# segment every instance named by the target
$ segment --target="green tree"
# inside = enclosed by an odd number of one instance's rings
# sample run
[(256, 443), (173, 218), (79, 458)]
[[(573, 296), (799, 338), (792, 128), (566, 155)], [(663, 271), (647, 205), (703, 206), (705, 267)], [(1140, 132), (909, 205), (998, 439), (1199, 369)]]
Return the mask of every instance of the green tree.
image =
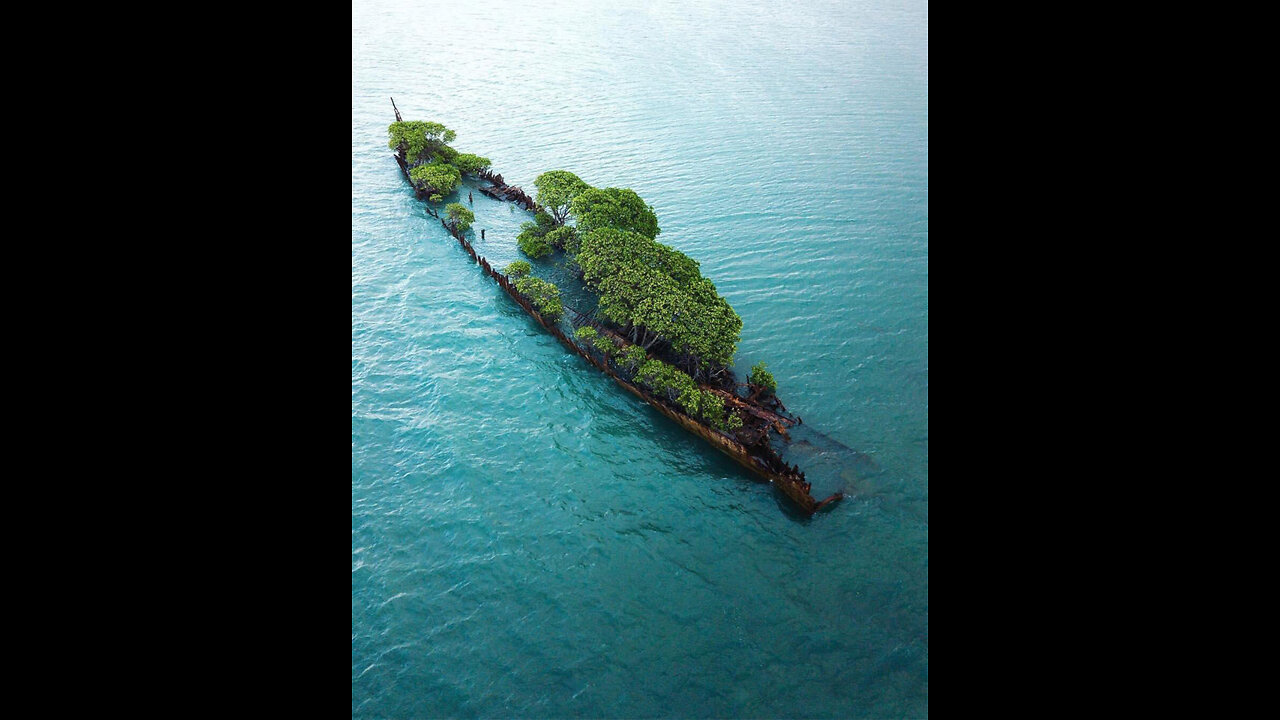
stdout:
[(459, 153), (452, 148), (446, 145), (433, 146), (433, 157), (435, 161), (457, 166), (455, 160), (459, 157)]
[(530, 275), (521, 278), (516, 281), (516, 289), (534, 305), (548, 322), (557, 322), (564, 311), (557, 286)]
[[(636, 381), (650, 389), (653, 394), (674, 404), (691, 417), (697, 419), (718, 430), (729, 431), (740, 429), (743, 423), (735, 412), (726, 409), (724, 398), (716, 393), (700, 388), (690, 376), (679, 369), (658, 359), (651, 359), (642, 363), (635, 377)], [(629, 360), (624, 352), (622, 361)]]
[(660, 233), (655, 212), (633, 190), (616, 188), (587, 188), (576, 195), (570, 204), (569, 212), (576, 220), (578, 229), (583, 232), (605, 228), (614, 228), (638, 233), (650, 239), (654, 238)]
[(553, 247), (563, 250), (572, 257), (576, 255), (579, 248), (578, 235), (576, 229), (571, 226), (562, 226), (545, 234), (546, 242)]
[(588, 325), (584, 325), (577, 330), (575, 334), (578, 339), (587, 347), (593, 347), (600, 351), (607, 357), (612, 357), (618, 353), (619, 348), (615, 341), (607, 335), (600, 333), (593, 327)]
[(483, 157), (472, 154), (459, 154), (450, 161), (461, 173), (474, 175), (485, 169), (489, 168), (491, 164), (488, 158)]
[(530, 258), (539, 259), (552, 253), (553, 249), (543, 236), (533, 234), (527, 231), (522, 231), (517, 238), (519, 250)]
[(693, 393), (697, 391), (696, 385), (689, 376), (676, 368), (656, 358), (652, 358), (643, 363), (639, 369), (636, 376), (637, 381), (650, 388), (653, 393), (673, 403), (682, 398), (687, 401), (694, 397)]
[(414, 167), (410, 172), (410, 177), (416, 186), (430, 194), (443, 196), (453, 191), (459, 183), (461, 178), (458, 170), (451, 165), (440, 163), (434, 163)]
[(548, 234), (555, 228), (554, 220), (545, 212), (536, 213), (534, 222), (526, 222), (522, 224), (520, 233), (517, 237), (518, 246), (523, 253), (530, 258), (537, 259), (552, 253), (553, 248), (547, 239)]
[(457, 137), (455, 132), (438, 123), (419, 121), (404, 121), (390, 124), (388, 131), (390, 137), (389, 148), (400, 149), (403, 145), (406, 161), (412, 165), (429, 152), (433, 152), (453, 141)]
[(726, 413), (724, 399), (715, 393), (699, 389), (695, 416), (700, 418), (716, 429), (724, 429)]
[(618, 359), (619, 365), (631, 372), (635, 372), (647, 359), (647, 355), (644, 349), (635, 345), (631, 345), (622, 351)]
[(706, 373), (722, 373), (733, 359), (742, 326), (741, 319), (716, 291), (714, 284), (700, 274), (698, 263), (682, 253), (635, 232), (605, 228), (584, 233), (576, 260), (587, 287), (600, 295), (599, 310), (603, 317), (623, 327), (633, 340), (648, 349), (665, 339), (673, 359), (695, 376)]
[(614, 274), (626, 265), (637, 265), (657, 271), (668, 276), (679, 285), (692, 288), (695, 283), (702, 279), (698, 263), (683, 253), (638, 233), (610, 228), (583, 233), (579, 262), (589, 282), (594, 282)]
[(610, 337), (606, 335), (601, 335), (593, 341), (594, 346), (606, 356), (611, 358), (617, 354), (619, 348), (615, 341)]
[(552, 231), (557, 228), (555, 221), (549, 214), (544, 211), (538, 211), (534, 217), (534, 224), (538, 230), (539, 234), (544, 235), (548, 234)]
[(510, 278), (519, 278), (529, 274), (533, 268), (527, 261), (517, 260), (509, 264), (502, 272)]
[(767, 369), (767, 363), (761, 361), (752, 366), (748, 382), (753, 385), (765, 390), (763, 394), (767, 395), (776, 393), (777, 385), (775, 378)]
[(451, 224), (461, 232), (466, 232), (471, 226), (475, 219), (474, 213), (462, 204), (458, 203), (450, 203), (446, 208), (446, 216)]
[(557, 224), (562, 225), (567, 218), (570, 205), (579, 194), (590, 187), (575, 174), (564, 170), (543, 172), (533, 181), (537, 190), (536, 201), (551, 214)]

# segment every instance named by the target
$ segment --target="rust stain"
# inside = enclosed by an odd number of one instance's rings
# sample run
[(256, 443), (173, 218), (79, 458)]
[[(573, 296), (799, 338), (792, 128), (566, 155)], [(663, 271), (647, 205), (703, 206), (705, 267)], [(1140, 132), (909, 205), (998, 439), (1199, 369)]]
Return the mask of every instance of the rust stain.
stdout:
[[(752, 453), (747, 446), (675, 409), (640, 387), (619, 376), (608, 364), (597, 359), (585, 348), (569, 338), (554, 324), (550, 324), (516, 289), (508, 277), (494, 269), (484, 257), (478, 255), (462, 233), (442, 219), (428, 206), (428, 210), (497, 284), (540, 325), (569, 349), (614, 380), (617, 384), (693, 434), (697, 435), (753, 473), (771, 483), (809, 515), (843, 498), (843, 493), (836, 493), (819, 502), (810, 493), (811, 487), (798, 467), (784, 465), (776, 455), (765, 457)], [(721, 396), (729, 403), (768, 423), (766, 430), (771, 427), (789, 440), (785, 427), (799, 422), (744, 401), (732, 393), (700, 384), (704, 388)], [(479, 175), (494, 184), (496, 189), (481, 188), (481, 192), (497, 199), (512, 201), (536, 212), (542, 208), (519, 188), (506, 185), (500, 175), (483, 170)], [(590, 323), (624, 345), (631, 344), (618, 334), (593, 322)], [(408, 166), (398, 150), (395, 157), (405, 177), (409, 179)], [(414, 187), (415, 197), (425, 200), (425, 193)]]

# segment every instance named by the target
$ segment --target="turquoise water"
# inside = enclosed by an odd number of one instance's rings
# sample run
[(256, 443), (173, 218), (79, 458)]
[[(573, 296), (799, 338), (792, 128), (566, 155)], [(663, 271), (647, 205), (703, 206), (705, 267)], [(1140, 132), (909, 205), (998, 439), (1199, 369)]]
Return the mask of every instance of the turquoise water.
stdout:
[[(352, 716), (362, 718), (505, 717), (925, 717), (928, 713), (928, 9), (926, 1), (526, 3), (358, 2), (352, 8)], [(849, 497), (811, 520), (796, 517), (779, 494), (570, 355), (501, 292), (415, 200), (385, 145), (393, 95), (405, 118), (440, 121), (458, 132), (456, 149), (489, 156), (508, 181), (528, 188), (541, 171), (568, 168), (596, 186), (631, 187), (655, 207), (663, 233), (657, 238), (696, 258), (744, 320), (737, 367), (767, 360), (789, 408), (806, 422), (787, 458), (807, 470), (817, 496), (843, 487)], [(474, 192), (478, 251), (500, 266), (517, 257), (513, 237), (527, 213)]]

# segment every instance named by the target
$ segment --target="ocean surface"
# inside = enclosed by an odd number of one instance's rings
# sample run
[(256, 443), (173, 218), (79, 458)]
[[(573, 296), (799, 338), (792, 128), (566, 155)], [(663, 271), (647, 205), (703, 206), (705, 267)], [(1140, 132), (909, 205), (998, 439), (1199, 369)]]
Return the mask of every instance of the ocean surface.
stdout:
[[(352, 656), (352, 718), (584, 718), (715, 717), (922, 718), (928, 716), (928, 6), (925, 0), (847, 0), (805, 3), (679, 0), (422, 2), (360, 0), (352, 5)], [(491, 282), (413, 196), (386, 146), (393, 96), (405, 119), (439, 121), (458, 133), (453, 147), (489, 157), (507, 181), (529, 189), (540, 172), (567, 168), (597, 187), (631, 187), (657, 210), (662, 241), (693, 256), (744, 320), (736, 368), (767, 360), (788, 408), (804, 420), (786, 457), (807, 471), (817, 497), (843, 489), (848, 497), (812, 519), (799, 517), (780, 494), (625, 392), (545, 334)], [(529, 214), (473, 191), (477, 251), (499, 266), (518, 257), (514, 237)], [(559, 270), (544, 260), (536, 273), (553, 279)]]

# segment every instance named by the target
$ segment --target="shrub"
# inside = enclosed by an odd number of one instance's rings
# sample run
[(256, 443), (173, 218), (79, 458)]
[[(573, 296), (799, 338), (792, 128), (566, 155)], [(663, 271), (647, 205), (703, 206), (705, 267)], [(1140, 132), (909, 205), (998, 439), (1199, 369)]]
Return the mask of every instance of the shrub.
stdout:
[(528, 230), (523, 230), (517, 238), (519, 250), (530, 258), (537, 259), (544, 257), (552, 253), (553, 249), (543, 236), (537, 235)]
[(580, 248), (580, 240), (578, 239), (576, 229), (569, 226), (564, 226), (548, 232), (545, 236), (545, 240), (553, 247), (561, 249), (571, 256), (576, 255)]
[(459, 157), (459, 153), (452, 148), (446, 145), (442, 145), (435, 149), (435, 158), (440, 162), (449, 164), (460, 168), (455, 161)]
[(776, 393), (777, 384), (772, 374), (766, 368), (768, 364), (762, 361), (757, 363), (752, 367), (749, 379), (750, 384), (764, 389), (766, 395)]
[(429, 151), (439, 152), (440, 148), (444, 148), (457, 137), (455, 132), (438, 123), (419, 121), (398, 121), (389, 126), (389, 148), (398, 149), (401, 145), (405, 146), (407, 161), (411, 164), (417, 162), (419, 158)]
[(503, 271), (507, 276), (517, 279), (530, 273), (532, 268), (530, 264), (526, 261), (520, 260), (516, 260), (509, 264)]
[(607, 357), (613, 357), (618, 351), (618, 347), (612, 338), (606, 335), (602, 335), (594, 340), (595, 347), (603, 353)]
[(416, 186), (418, 186), (434, 195), (443, 195), (447, 194), (457, 187), (461, 179), (459, 171), (451, 165), (440, 163), (434, 163), (415, 167), (410, 172), (410, 177)]
[(491, 166), (490, 159), (472, 154), (465, 153), (463, 154), (458, 154), (449, 161), (464, 174), (475, 174)]
[(622, 352), (619, 358), (619, 364), (625, 367), (629, 371), (633, 372), (644, 364), (647, 359), (647, 353), (642, 347), (635, 345), (631, 345)]
[(563, 312), (563, 306), (561, 302), (558, 288), (553, 284), (530, 275), (520, 278), (516, 283), (517, 290), (528, 298), (531, 303), (535, 306), (548, 322), (554, 322), (558, 321)]
[(453, 225), (461, 232), (466, 232), (474, 221), (475, 217), (473, 212), (463, 205), (459, 203), (450, 203), (446, 208), (446, 216)]

